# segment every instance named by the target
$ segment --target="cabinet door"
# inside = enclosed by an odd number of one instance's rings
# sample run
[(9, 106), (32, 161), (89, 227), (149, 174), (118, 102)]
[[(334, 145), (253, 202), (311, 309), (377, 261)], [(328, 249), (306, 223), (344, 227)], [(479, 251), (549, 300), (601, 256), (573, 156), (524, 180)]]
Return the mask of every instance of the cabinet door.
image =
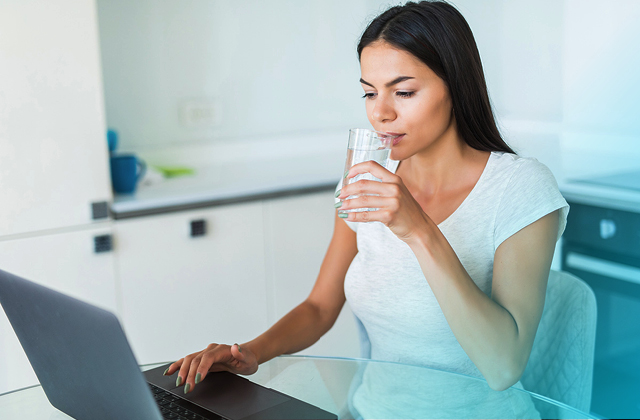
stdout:
[[(117, 264), (123, 298), (123, 318), (125, 330), (140, 363), (171, 361), (202, 349), (212, 342), (233, 344), (251, 339), (266, 330), (266, 297), (263, 225), (261, 202), (224, 206), (207, 209), (118, 221), (116, 225), (118, 257)], [(190, 237), (192, 221), (206, 223), (205, 235)]]
[[(76, 231), (19, 239), (0, 241), (0, 268), (4, 270), (112, 311), (117, 312), (117, 305), (113, 256), (111, 251), (95, 253), (95, 238), (111, 234), (111, 227), (107, 222), (99, 226)], [(0, 310), (0, 393), (39, 383), (4, 312)]]
[(112, 197), (109, 178), (102, 80), (100, 62), (95, 1), (59, 0), (0, 1), (0, 195), (2, 202), (0, 209), (0, 236), (64, 227), (82, 225), (92, 221), (92, 202), (109, 202)]
[[(325, 192), (265, 201), (265, 223), (267, 235), (267, 253), (268, 281), (271, 302), (269, 322), (273, 323), (307, 298), (314, 284), (333, 233), (335, 212), (333, 191)], [(330, 356), (359, 357), (359, 341), (352, 313), (347, 302), (338, 319), (330, 331), (315, 344), (300, 353), (304, 354)]]

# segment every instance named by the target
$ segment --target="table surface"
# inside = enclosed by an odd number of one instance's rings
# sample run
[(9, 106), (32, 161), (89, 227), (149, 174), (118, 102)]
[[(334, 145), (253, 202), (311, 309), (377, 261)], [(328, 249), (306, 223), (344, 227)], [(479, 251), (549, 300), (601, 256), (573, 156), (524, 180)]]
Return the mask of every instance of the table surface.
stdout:
[[(341, 419), (360, 418), (393, 419), (418, 418), (460, 419), (471, 418), (526, 418), (589, 419), (594, 417), (558, 402), (514, 387), (500, 392), (491, 390), (485, 381), (481, 379), (434, 369), (401, 364), (360, 359), (350, 359), (298, 356), (281, 356), (261, 365), (258, 371), (247, 378), (263, 386), (269, 387), (337, 414)], [(40, 385), (0, 395), (0, 420), (70, 419), (70, 417), (51, 406)], [(143, 371), (161, 364), (142, 366)]]

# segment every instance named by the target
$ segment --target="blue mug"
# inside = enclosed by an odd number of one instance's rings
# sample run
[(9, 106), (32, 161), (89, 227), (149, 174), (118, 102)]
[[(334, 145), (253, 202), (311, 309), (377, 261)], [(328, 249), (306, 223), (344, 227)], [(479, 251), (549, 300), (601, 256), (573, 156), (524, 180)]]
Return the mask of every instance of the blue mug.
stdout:
[(145, 162), (133, 155), (118, 155), (110, 157), (111, 177), (113, 189), (116, 193), (132, 193), (135, 191), (137, 183), (142, 177), (146, 171), (146, 166)]

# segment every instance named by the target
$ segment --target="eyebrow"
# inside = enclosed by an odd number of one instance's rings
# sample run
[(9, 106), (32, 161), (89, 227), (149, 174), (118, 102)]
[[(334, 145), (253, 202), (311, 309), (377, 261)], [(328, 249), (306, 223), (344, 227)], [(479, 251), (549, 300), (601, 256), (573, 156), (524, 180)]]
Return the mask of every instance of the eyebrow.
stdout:
[[(414, 77), (406, 76), (401, 76), (385, 84), (385, 88), (386, 86), (387, 88), (399, 83), (410, 79), (414, 79)], [(361, 78), (360, 79), (360, 83), (376, 88), (371, 83), (367, 82)]]

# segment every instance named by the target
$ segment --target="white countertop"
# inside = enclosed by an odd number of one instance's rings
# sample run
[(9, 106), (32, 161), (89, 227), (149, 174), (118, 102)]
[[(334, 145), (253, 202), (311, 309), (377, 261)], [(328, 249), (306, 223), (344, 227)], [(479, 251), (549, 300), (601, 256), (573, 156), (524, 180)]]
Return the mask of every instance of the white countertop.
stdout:
[(575, 203), (640, 213), (640, 191), (628, 189), (608, 187), (581, 182), (573, 182), (569, 181), (560, 184), (559, 187), (561, 192), (567, 201)]
[(171, 178), (149, 185), (140, 185), (135, 194), (115, 196), (111, 211), (116, 219), (160, 212), (178, 208), (186, 208), (200, 204), (213, 205), (269, 196), (285, 195), (292, 192), (335, 187), (342, 175), (345, 156), (344, 152), (332, 152), (321, 153), (276, 159), (259, 160), (255, 159), (241, 162), (224, 162), (219, 164), (197, 168), (194, 175)]
[[(346, 129), (326, 132), (278, 137), (241, 142), (209, 143), (205, 145), (183, 146), (161, 150), (139, 150), (138, 154), (162, 165), (194, 167), (196, 171), (194, 175), (165, 179), (150, 185), (141, 184), (135, 194), (115, 196), (111, 209), (116, 219), (199, 207), (266, 198), (331, 188), (335, 186), (342, 175), (344, 166)], [(589, 154), (567, 153), (563, 162), (567, 176), (562, 176), (561, 171), (556, 171), (560, 190), (568, 201), (640, 213), (640, 191), (628, 189), (614, 188), (573, 181), (566, 178), (590, 178), (597, 175), (588, 173), (585, 168), (594, 166), (594, 170), (604, 165), (601, 158), (597, 158)], [(637, 160), (631, 156), (625, 167), (617, 157), (615, 166), (609, 168), (610, 172), (637, 170)], [(552, 161), (547, 164), (553, 169)]]

